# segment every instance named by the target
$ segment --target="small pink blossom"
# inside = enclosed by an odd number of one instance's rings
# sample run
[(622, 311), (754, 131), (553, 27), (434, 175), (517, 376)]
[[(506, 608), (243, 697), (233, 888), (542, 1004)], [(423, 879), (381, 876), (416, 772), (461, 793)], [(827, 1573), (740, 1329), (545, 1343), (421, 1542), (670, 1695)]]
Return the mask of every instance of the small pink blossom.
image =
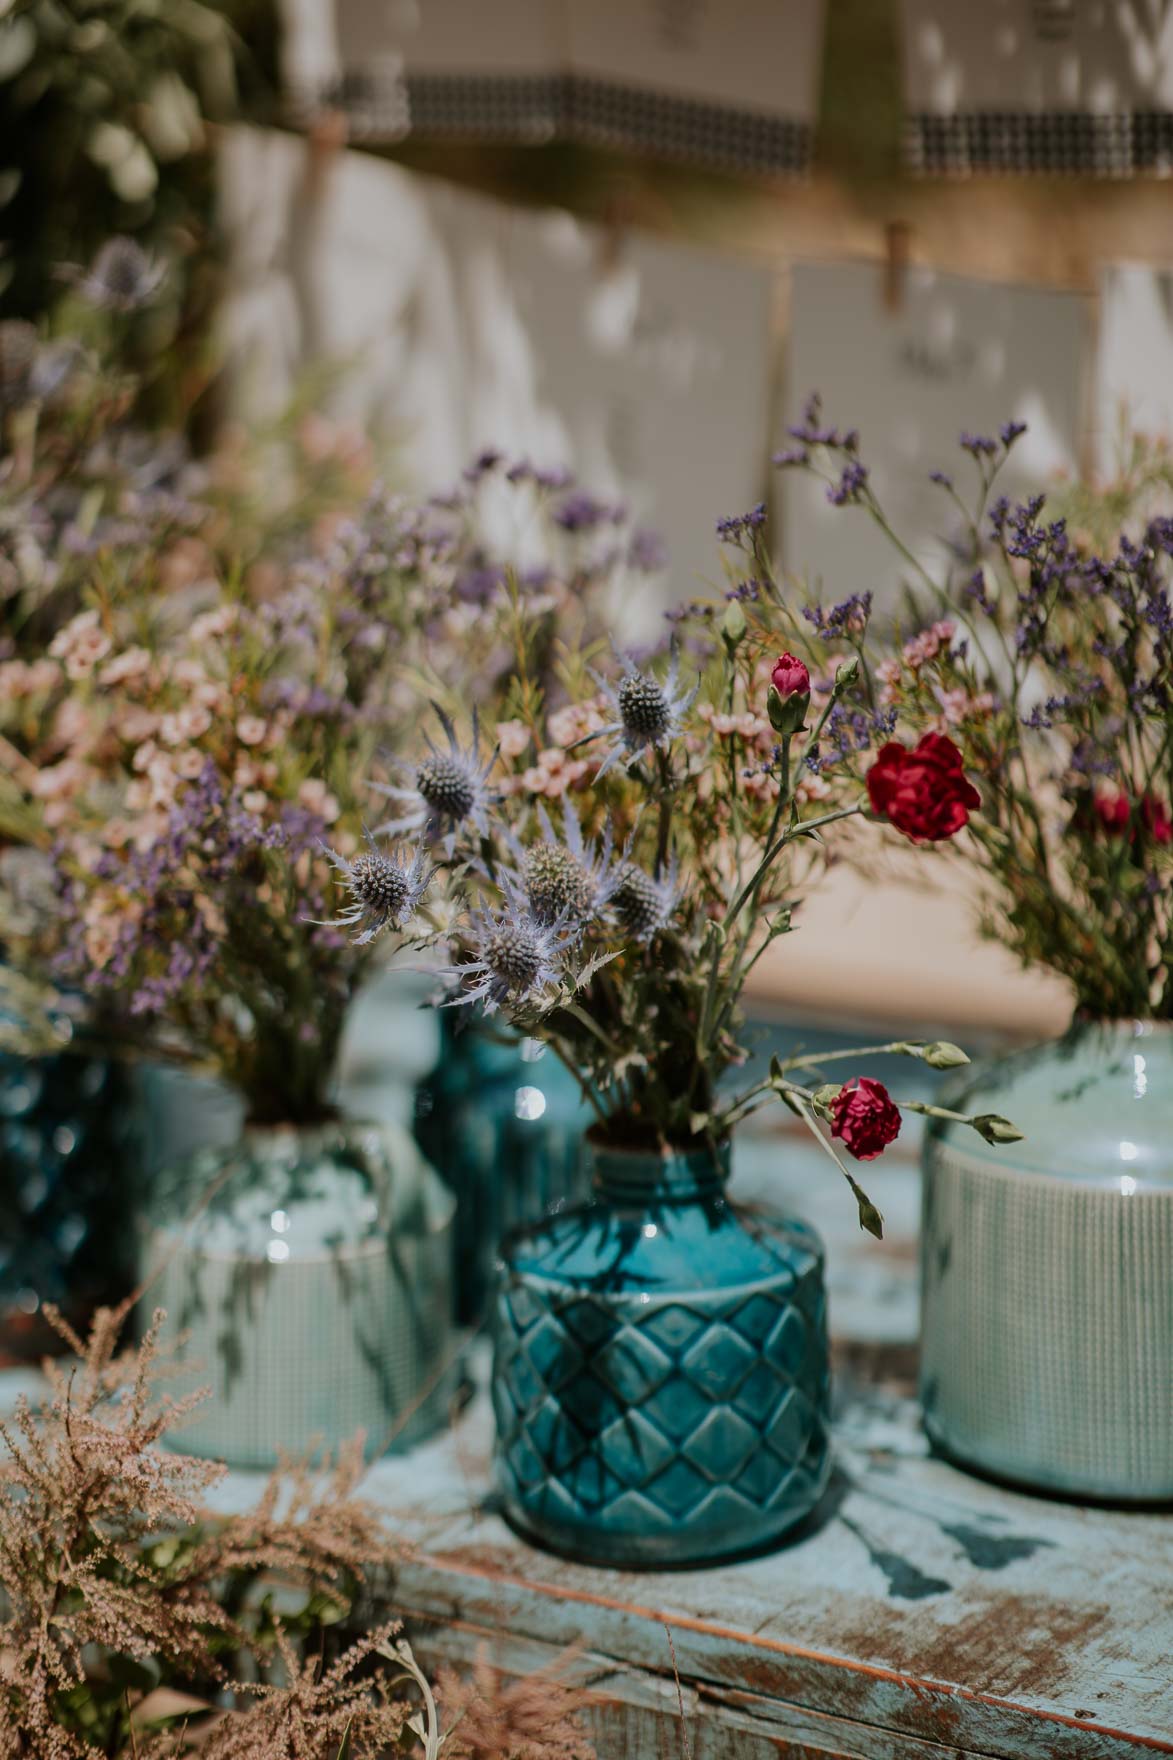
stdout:
[(309, 778), (302, 782), (298, 791), (299, 802), (308, 810), (318, 815), (327, 824), (333, 824), (337, 819), (341, 810), (338, 800), (327, 788), (325, 783), (317, 778)]
[(212, 726), (212, 717), (207, 708), (198, 704), (189, 704), (177, 712), (163, 715), (158, 735), (165, 744), (176, 746), (201, 738)]
[(263, 813), (268, 804), (268, 797), (263, 790), (249, 790), (242, 797), (242, 803), (246, 811), (258, 815)]
[(568, 705), (550, 715), (548, 719), (548, 732), (554, 746), (567, 749), (585, 736), (597, 732), (607, 724), (605, 699), (597, 696), (582, 703)]
[(171, 762), (178, 776), (184, 780), (194, 780), (201, 775), (207, 762), (206, 754), (193, 747), (187, 747), (173, 754)]
[(139, 745), (154, 738), (158, 731), (160, 718), (156, 713), (136, 704), (119, 708), (114, 717), (114, 726), (121, 737), (130, 745)]
[(100, 625), (99, 613), (92, 609), (78, 614), (55, 635), (49, 646), (49, 656), (63, 661), (66, 673), (71, 680), (79, 681), (89, 676), (97, 665), (111, 651), (112, 643)]
[(513, 759), (521, 755), (530, 746), (530, 731), (522, 721), (516, 719), (496, 723), (496, 735), (502, 758)]
[(236, 723), (237, 736), (244, 745), (255, 748), (264, 741), (268, 732), (268, 724), (261, 717), (246, 714), (239, 717)]
[(139, 682), (149, 675), (152, 663), (150, 653), (142, 647), (132, 647), (108, 660), (99, 673), (98, 682), (105, 687)]
[(30, 788), (33, 796), (46, 801), (60, 801), (72, 798), (84, 789), (88, 781), (89, 773), (86, 767), (75, 759), (67, 758), (54, 765), (42, 767), (31, 779)]
[(49, 692), (60, 682), (63, 668), (55, 661), (44, 657), (30, 662), (13, 660), (0, 665), (0, 700), (17, 700)]
[(189, 637), (193, 645), (198, 646), (225, 635), (235, 627), (240, 613), (235, 605), (221, 605), (212, 610), (200, 614), (193, 619), (189, 632)]

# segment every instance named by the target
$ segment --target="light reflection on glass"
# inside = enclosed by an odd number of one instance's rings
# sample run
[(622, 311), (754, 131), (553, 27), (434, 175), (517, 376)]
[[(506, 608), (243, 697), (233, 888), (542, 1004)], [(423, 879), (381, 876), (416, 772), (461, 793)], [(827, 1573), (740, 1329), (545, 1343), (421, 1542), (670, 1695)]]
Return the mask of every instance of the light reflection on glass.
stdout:
[(547, 1107), (547, 1098), (542, 1090), (532, 1086), (522, 1086), (517, 1089), (515, 1095), (515, 1114), (517, 1118), (528, 1121), (536, 1120), (543, 1115)]

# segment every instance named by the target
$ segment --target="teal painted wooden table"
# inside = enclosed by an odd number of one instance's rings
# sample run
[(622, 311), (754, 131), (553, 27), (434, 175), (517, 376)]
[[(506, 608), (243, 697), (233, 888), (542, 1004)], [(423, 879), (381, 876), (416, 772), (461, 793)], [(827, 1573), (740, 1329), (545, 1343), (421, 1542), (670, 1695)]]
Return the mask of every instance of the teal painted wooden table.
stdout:
[[(774, 1134), (739, 1143), (735, 1191), (794, 1205), (820, 1226), (829, 1248), (838, 1409), (836, 1476), (816, 1520), (783, 1549), (751, 1562), (683, 1573), (628, 1574), (591, 1569), (535, 1551), (515, 1536), (493, 1510), (489, 1476), (492, 1420), (482, 1391), (441, 1439), (371, 1469), (370, 1491), (389, 1513), (409, 1550), (389, 1593), (425, 1663), (486, 1655), (506, 1671), (531, 1670), (577, 1645), (569, 1670), (601, 1695), (594, 1719), (602, 1760), (693, 1756), (695, 1760), (833, 1756), (864, 1760), (941, 1760), (948, 1755), (1006, 1756), (1016, 1760), (1097, 1760), (1173, 1751), (1173, 1514), (1085, 1509), (1003, 1489), (964, 1474), (929, 1454), (911, 1394), (915, 1361), (917, 1172), (910, 1154), (869, 1168), (869, 1187), (887, 1216), (888, 1240), (879, 1248), (855, 1231), (853, 1206), (828, 1161), (793, 1137)], [(223, 1490), (233, 1502), (255, 1489), (238, 1475)], [(673, 1647), (689, 1743), (681, 1732)]]

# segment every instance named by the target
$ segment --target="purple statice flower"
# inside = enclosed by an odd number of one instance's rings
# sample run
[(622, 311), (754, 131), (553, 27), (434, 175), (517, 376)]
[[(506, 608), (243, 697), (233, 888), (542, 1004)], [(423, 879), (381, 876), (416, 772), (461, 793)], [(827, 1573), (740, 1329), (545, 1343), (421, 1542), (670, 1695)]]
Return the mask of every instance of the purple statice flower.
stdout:
[(868, 590), (860, 594), (854, 594), (828, 609), (820, 606), (803, 607), (802, 615), (825, 641), (838, 640), (847, 635), (858, 635), (864, 630), (869, 619), (872, 605), (872, 592)]
[(1027, 423), (1019, 421), (1009, 421), (1001, 426), (998, 434), (1004, 448), (1008, 451), (1023, 434), (1027, 432)]
[(467, 482), (474, 483), (495, 470), (503, 461), (503, 455), (495, 449), (487, 448), (480, 452), (469, 466), (464, 469), (463, 476)]
[(810, 464), (810, 458), (809, 453), (805, 447), (797, 446), (790, 448), (786, 448), (776, 452), (772, 456), (772, 463), (779, 468), (802, 468)]
[(665, 541), (659, 533), (649, 528), (638, 528), (632, 535), (628, 546), (627, 561), (629, 566), (641, 572), (652, 574), (661, 572), (668, 566), (669, 556)]
[(556, 493), (569, 488), (574, 482), (573, 474), (564, 467), (550, 467), (543, 469), (533, 468), (530, 474), (534, 486), (540, 490), (550, 493)]
[(984, 571), (979, 567), (972, 574), (961, 590), (963, 597), (973, 602), (988, 616), (995, 615), (997, 608), (996, 602), (989, 596)]
[(503, 567), (495, 565), (486, 565), (479, 557), (457, 575), (453, 589), (456, 599), (462, 603), (483, 607), (491, 602), (506, 584), (506, 573)]
[(752, 541), (754, 534), (762, 530), (766, 523), (767, 515), (766, 504), (762, 502), (743, 514), (728, 516), (717, 521), (716, 532), (721, 541), (741, 545), (747, 538)]
[(787, 428), (787, 433), (803, 447), (821, 446), (837, 450), (856, 451), (859, 443), (858, 431), (852, 430), (841, 432), (822, 423), (821, 397), (816, 393), (812, 393), (805, 404), (801, 422)]
[(829, 486), (827, 490), (827, 499), (832, 505), (839, 506), (859, 503), (863, 498), (868, 478), (867, 468), (856, 458), (851, 458), (844, 466), (837, 484)]
[(553, 510), (551, 517), (554, 524), (569, 533), (581, 533), (595, 530), (606, 524), (616, 525), (621, 524), (626, 515), (626, 510), (620, 505), (603, 502), (581, 489), (570, 495)]
[(997, 452), (997, 444), (992, 438), (962, 430), (958, 443), (961, 448), (969, 453), (976, 459), (986, 456), (993, 457)]
[(322, 848), (349, 895), (341, 911), (333, 920), (316, 922), (317, 927), (360, 931), (349, 937), (356, 946), (366, 946), (388, 929), (399, 930), (414, 916), (435, 872), (421, 849), (410, 855), (380, 850), (372, 835), (367, 834), (368, 850), (350, 860), (323, 844)]
[(726, 601), (744, 603), (756, 603), (761, 599), (762, 583), (757, 579), (751, 577), (725, 593)]
[(935, 485), (947, 491), (952, 491), (954, 486), (952, 478), (945, 472), (941, 470), (933, 470), (929, 475), (929, 481)]
[(649, 748), (667, 746), (682, 730), (685, 716), (695, 700), (700, 688), (699, 678), (687, 692), (679, 685), (679, 654), (673, 645), (668, 673), (663, 683), (649, 671), (640, 670), (628, 655), (618, 655), (624, 673), (617, 686), (593, 671), (593, 676), (608, 698), (616, 719), (590, 737), (618, 736), (596, 773), (596, 781), (620, 760), (627, 769)]

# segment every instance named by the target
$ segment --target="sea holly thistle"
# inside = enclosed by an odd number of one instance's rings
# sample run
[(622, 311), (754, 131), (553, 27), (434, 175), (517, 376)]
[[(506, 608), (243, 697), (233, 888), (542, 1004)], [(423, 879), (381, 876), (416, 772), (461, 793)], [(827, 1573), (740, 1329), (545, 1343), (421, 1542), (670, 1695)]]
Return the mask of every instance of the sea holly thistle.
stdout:
[[(891, 727), (874, 703), (864, 652), (866, 605), (826, 620), (815, 636), (770, 580), (758, 600), (696, 605), (675, 619), (668, 657), (638, 662), (619, 651), (606, 672), (564, 653), (560, 680), (596, 693), (549, 709), (523, 669), (513, 689), (524, 716), (504, 725), (494, 766), (479, 759), (471, 721), (445, 726), (446, 748), (426, 747), (412, 786), (423, 796), (438, 756), (458, 767), (464, 795), (444, 821), (416, 808), (416, 831), (440, 872), (445, 909), (425, 897), (415, 927), (396, 939), (443, 960), (448, 1008), (477, 1008), (521, 1034), (543, 1039), (574, 1073), (607, 1139), (632, 1146), (715, 1144), (762, 1105), (781, 1101), (814, 1136), (850, 1183), (864, 1228), (879, 1234), (882, 1220), (842, 1157), (869, 1161), (897, 1138), (903, 1113), (881, 1084), (854, 1070), (844, 1084), (829, 1083), (817, 1060), (800, 1057), (773, 1066), (767, 1079), (738, 1086), (737, 1071), (748, 1059), (740, 995), (766, 949), (790, 930), (800, 898), (816, 883), (834, 846), (886, 821), (917, 842), (961, 833), (976, 799), (956, 749), (877, 754)], [(763, 516), (756, 510), (723, 534), (760, 569), (764, 555)], [(956, 1046), (903, 1043), (871, 1048), (943, 1067), (966, 1060)], [(559, 831), (545, 803), (556, 796), (565, 802)]]

